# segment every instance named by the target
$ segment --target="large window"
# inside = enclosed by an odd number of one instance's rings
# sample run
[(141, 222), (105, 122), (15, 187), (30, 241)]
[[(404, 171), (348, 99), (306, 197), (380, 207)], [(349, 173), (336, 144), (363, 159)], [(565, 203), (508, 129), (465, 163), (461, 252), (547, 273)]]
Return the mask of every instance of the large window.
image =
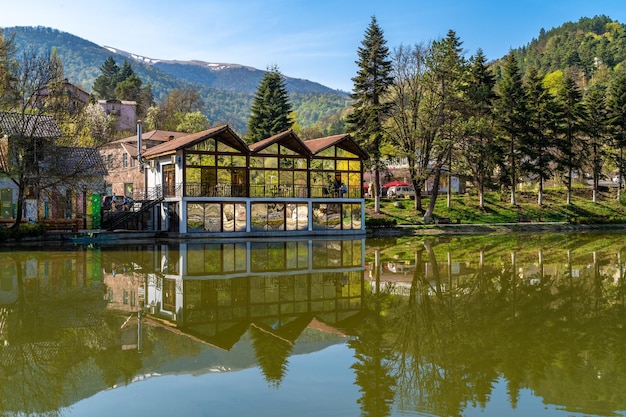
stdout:
[(252, 197), (297, 197), (304, 198), (308, 197), (307, 192), (307, 158), (280, 144), (273, 144), (251, 157), (250, 164), (250, 193)]
[(219, 203), (210, 203), (198, 202), (187, 204), (187, 229), (189, 233), (200, 232), (237, 232), (246, 230), (246, 206), (242, 203), (231, 203), (227, 202)]
[(193, 197), (218, 197), (247, 196), (247, 183), (246, 168), (248, 163), (247, 157), (236, 149), (216, 139), (212, 138), (195, 145), (185, 151), (185, 195)]
[(348, 151), (336, 146), (332, 146), (318, 153), (311, 162), (311, 189), (312, 197), (321, 197), (334, 198), (339, 197), (362, 198), (362, 184), (361, 161), (358, 156)]

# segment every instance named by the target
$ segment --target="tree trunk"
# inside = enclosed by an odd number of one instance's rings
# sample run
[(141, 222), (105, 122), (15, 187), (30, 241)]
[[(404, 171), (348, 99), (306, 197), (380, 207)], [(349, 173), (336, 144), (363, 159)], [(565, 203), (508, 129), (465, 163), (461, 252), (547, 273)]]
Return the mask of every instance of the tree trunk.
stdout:
[(619, 156), (618, 173), (617, 197), (617, 201), (621, 201), (621, 193), (622, 185), (623, 171), (622, 167), (623, 157), (623, 147), (620, 146)]
[(437, 166), (434, 170), (433, 185), (431, 193), (431, 196), (428, 207), (424, 215), (423, 220), (424, 224), (430, 224), (431, 222), (437, 197), (438, 195), (440, 180), (441, 168)]
[(538, 198), (537, 202), (539, 206), (542, 206), (543, 204), (543, 187), (544, 183), (543, 178), (540, 177), (539, 182)]
[(374, 205), (374, 209), (375, 213), (380, 213), (380, 175), (379, 170), (377, 165), (375, 168), (375, 174), (374, 189), (375, 193), (374, 200), (375, 201)]
[(481, 210), (485, 210), (484, 201), (484, 186), (482, 182), (483, 181), (481, 181), (478, 188), (479, 203), (479, 207)]
[(567, 199), (566, 203), (567, 205), (571, 204), (572, 196), (572, 174), (573, 174), (571, 166), (570, 165), (567, 183)]

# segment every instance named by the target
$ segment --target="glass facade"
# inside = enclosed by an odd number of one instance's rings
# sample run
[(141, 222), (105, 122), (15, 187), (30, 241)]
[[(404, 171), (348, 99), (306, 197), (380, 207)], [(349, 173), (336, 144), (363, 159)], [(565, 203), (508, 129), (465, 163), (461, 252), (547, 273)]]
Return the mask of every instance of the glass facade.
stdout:
[(183, 152), (183, 196), (187, 199), (186, 227), (188, 233), (260, 232), (271, 231), (344, 230), (362, 230), (362, 201), (353, 201), (362, 198), (362, 162), (360, 156), (338, 146), (330, 146), (312, 156), (305, 148), (299, 153), (281, 143), (273, 143), (257, 151), (246, 153), (229, 145), (214, 137), (188, 147)]

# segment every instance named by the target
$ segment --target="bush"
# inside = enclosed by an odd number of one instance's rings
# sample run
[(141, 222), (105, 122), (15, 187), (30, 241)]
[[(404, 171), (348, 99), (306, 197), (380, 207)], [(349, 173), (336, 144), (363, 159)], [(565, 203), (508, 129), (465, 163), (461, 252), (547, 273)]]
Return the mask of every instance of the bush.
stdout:
[(367, 228), (377, 228), (390, 227), (394, 227), (398, 224), (397, 223), (396, 219), (382, 218), (367, 218), (365, 222), (366, 229)]

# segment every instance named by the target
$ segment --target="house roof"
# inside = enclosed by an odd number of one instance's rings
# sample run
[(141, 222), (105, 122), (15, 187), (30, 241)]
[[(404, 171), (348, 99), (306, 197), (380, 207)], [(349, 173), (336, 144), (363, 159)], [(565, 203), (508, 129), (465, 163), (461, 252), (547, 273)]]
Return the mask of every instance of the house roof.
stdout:
[(284, 132), (282, 132), (273, 136), (251, 144), (249, 147), (252, 152), (259, 152), (275, 143), (279, 143), (289, 149), (299, 154), (308, 156), (311, 155), (311, 151), (306, 146), (302, 140), (291, 129)]
[(179, 150), (190, 147), (205, 140), (215, 137), (219, 138), (223, 142), (236, 149), (244, 153), (248, 152), (248, 147), (243, 140), (236, 135), (228, 125), (221, 125), (210, 129), (174, 139), (155, 146), (147, 150), (143, 155), (146, 159), (150, 159), (175, 153)]
[(53, 117), (39, 114), (27, 114), (7, 112), (0, 112), (0, 134), (10, 137), (38, 138), (41, 139), (53, 139), (61, 137), (62, 133)]
[[(99, 177), (109, 174), (106, 166), (96, 147), (69, 147), (57, 146), (52, 152), (48, 154), (48, 158), (53, 159), (50, 163), (51, 171), (57, 171), (57, 175), (61, 176), (84, 177)], [(52, 176), (56, 173), (51, 172)]]
[(358, 156), (362, 159), (368, 159), (369, 155), (359, 146), (349, 134), (340, 134), (337, 135), (304, 141), (304, 143), (309, 149), (313, 155), (315, 155), (332, 146), (336, 146), (346, 150)]
[[(166, 142), (170, 140), (189, 135), (189, 133), (183, 132), (170, 131), (162, 130), (153, 130), (146, 132), (142, 132), (142, 141), (147, 140), (157, 142)], [(136, 145), (137, 139), (137, 135), (135, 135), (120, 139), (109, 142), (106, 144), (135, 143)]]

